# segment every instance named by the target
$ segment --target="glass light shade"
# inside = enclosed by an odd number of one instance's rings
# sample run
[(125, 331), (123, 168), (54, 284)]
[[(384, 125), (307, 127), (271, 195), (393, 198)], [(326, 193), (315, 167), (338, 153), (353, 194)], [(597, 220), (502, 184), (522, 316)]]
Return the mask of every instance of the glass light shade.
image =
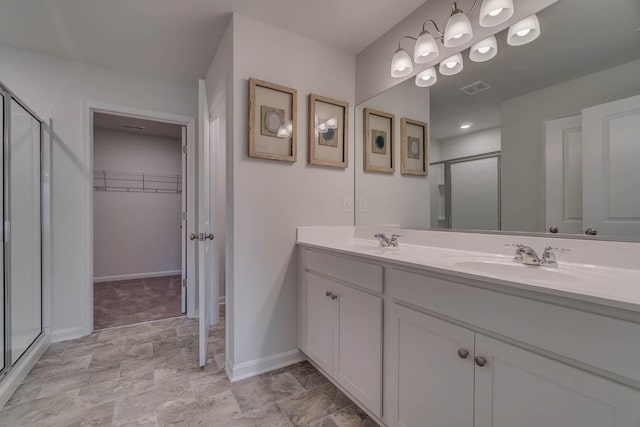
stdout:
[(514, 9), (513, 0), (483, 0), (480, 11), (479, 25), (483, 27), (492, 27), (504, 23), (514, 15)]
[(317, 126), (317, 131), (322, 134), (328, 132), (328, 128), (326, 124), (326, 122), (322, 123)]
[(407, 52), (403, 48), (399, 48), (395, 53), (392, 59), (391, 66), (391, 76), (395, 78), (400, 78), (409, 76), (413, 71), (413, 65), (410, 57)]
[(440, 74), (448, 76), (453, 75), (459, 73), (463, 68), (463, 60), (462, 56), (459, 52), (458, 54), (446, 59), (440, 63), (439, 68)]
[(328, 130), (329, 129), (337, 129), (338, 127), (338, 121), (336, 117), (332, 117), (326, 121), (325, 124)]
[(447, 47), (457, 47), (462, 45), (471, 40), (473, 36), (472, 26), (467, 16), (463, 12), (459, 11), (451, 15), (446, 25), (444, 35), (444, 45)]
[(292, 134), (293, 130), (293, 124), (292, 120), (288, 120), (286, 123), (286, 131), (290, 134)]
[(497, 52), (497, 41), (495, 36), (491, 36), (473, 45), (470, 50), (470, 60), (476, 62), (484, 62), (489, 60), (496, 56)]
[(512, 46), (520, 46), (529, 43), (538, 38), (541, 32), (540, 29), (540, 24), (536, 15), (534, 14), (512, 25), (508, 30), (507, 43)]
[(287, 132), (286, 125), (283, 125), (278, 128), (277, 135), (280, 138), (286, 138), (290, 136), (291, 135)]
[(437, 82), (437, 74), (435, 68), (431, 67), (417, 74), (415, 80), (415, 84), (419, 87), (429, 87), (433, 85)]
[(415, 45), (414, 52), (414, 62), (418, 64), (425, 63), (437, 58), (439, 54), (439, 48), (437, 42), (432, 35), (425, 31), (423, 31), (418, 38)]

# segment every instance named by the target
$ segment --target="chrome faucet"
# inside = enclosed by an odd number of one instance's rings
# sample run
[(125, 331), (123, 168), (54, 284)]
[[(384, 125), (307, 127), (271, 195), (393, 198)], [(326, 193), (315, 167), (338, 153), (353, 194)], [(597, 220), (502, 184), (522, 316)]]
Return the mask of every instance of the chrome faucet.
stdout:
[(402, 236), (393, 233), (391, 237), (387, 237), (384, 233), (378, 233), (373, 236), (379, 240), (380, 246), (385, 247), (398, 247), (398, 238)]
[(516, 253), (513, 261), (526, 265), (535, 266), (545, 266), (557, 268), (558, 264), (556, 260), (554, 251), (569, 252), (569, 249), (555, 248), (548, 246), (545, 247), (542, 257), (539, 257), (536, 251), (531, 247), (521, 244), (506, 244), (505, 246), (516, 246)]

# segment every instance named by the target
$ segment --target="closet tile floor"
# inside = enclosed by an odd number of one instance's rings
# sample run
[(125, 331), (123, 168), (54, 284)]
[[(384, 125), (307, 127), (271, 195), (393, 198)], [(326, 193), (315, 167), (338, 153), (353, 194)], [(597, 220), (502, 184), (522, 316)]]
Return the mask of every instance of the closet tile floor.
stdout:
[(163, 277), (98, 283), (94, 283), (94, 329), (98, 330), (106, 328), (175, 317), (181, 315), (181, 299), (180, 276)]
[(244, 426), (277, 427), (281, 426), (346, 427), (377, 426), (374, 422), (361, 411), (307, 361), (236, 383), (230, 383), (224, 371), (225, 345), (223, 324), (214, 326), (210, 331), (208, 364), (204, 369), (197, 368), (198, 326), (196, 321), (180, 317), (102, 330), (81, 339), (51, 345), (4, 408), (0, 412), (0, 426)]

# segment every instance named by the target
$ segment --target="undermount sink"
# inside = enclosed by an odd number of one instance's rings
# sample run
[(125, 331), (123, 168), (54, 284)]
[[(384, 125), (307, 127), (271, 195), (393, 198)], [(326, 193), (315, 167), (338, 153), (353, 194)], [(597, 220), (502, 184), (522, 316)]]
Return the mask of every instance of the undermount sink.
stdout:
[(465, 260), (455, 261), (451, 263), (452, 267), (479, 274), (507, 276), (523, 280), (529, 280), (541, 282), (556, 282), (560, 280), (564, 282), (578, 282), (586, 280), (584, 276), (571, 268), (563, 269), (563, 267), (554, 268), (541, 266), (531, 266), (518, 263), (511, 260), (497, 258), (495, 259), (487, 258), (485, 259)]

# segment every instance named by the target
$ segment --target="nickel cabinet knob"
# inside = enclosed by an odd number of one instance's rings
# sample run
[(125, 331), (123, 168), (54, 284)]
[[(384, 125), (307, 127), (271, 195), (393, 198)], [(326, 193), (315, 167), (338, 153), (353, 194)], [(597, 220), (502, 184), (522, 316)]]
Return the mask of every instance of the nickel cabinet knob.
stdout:
[(469, 351), (461, 348), (462, 349), (458, 349), (457, 353), (460, 358), (465, 359), (469, 356)]

